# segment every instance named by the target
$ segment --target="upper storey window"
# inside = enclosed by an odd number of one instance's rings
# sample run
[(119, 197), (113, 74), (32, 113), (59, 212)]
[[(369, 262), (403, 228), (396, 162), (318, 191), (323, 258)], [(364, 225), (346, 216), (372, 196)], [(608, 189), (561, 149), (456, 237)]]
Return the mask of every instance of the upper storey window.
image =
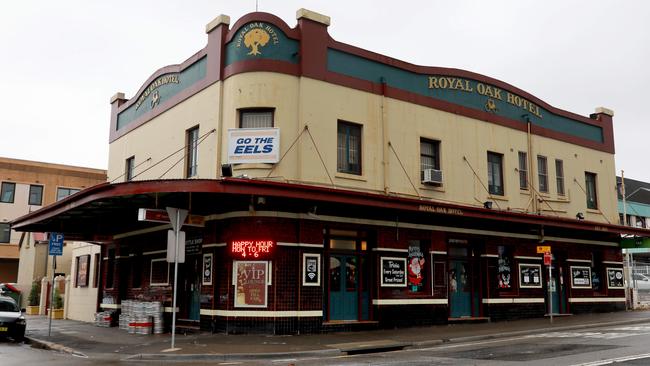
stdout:
[(503, 174), (503, 156), (504, 155), (492, 152), (487, 152), (488, 172), (488, 189), (490, 194), (497, 195), (504, 195)]
[(592, 209), (598, 209), (598, 203), (596, 189), (597, 188), (596, 183), (597, 176), (595, 173), (585, 172), (585, 185), (587, 204), (587, 208)]
[(58, 201), (66, 197), (76, 193), (80, 191), (79, 189), (58, 187), (60, 188), (57, 188), (57, 201)]
[(555, 160), (556, 174), (556, 178), (557, 194), (562, 196), (565, 195), (564, 178), (563, 160), (557, 159)]
[(361, 175), (361, 135), (362, 129), (361, 125), (351, 123), (342, 121), (338, 121), (337, 154), (337, 170), (338, 172)]
[(543, 193), (549, 193), (548, 184), (548, 173), (547, 158), (544, 156), (538, 155), (537, 158), (538, 171), (539, 187), (539, 191)]
[(186, 177), (189, 178), (193, 177), (197, 175), (198, 167), (198, 149), (199, 131), (199, 127), (197, 126), (186, 131), (186, 160)]
[(0, 202), (7, 203), (12, 203), (14, 202), (15, 190), (15, 183), (11, 182), (2, 182), (0, 188)]
[(240, 110), (240, 128), (269, 128), (273, 127), (274, 123), (274, 110), (270, 108), (264, 109), (250, 109)]
[(420, 140), (420, 178), (423, 183), (442, 184), (442, 172), (440, 169), (440, 143), (441, 142), (422, 138)]
[(30, 185), (29, 192), (29, 199), (28, 204), (31, 205), (35, 205), (39, 206), (42, 205), (43, 186), (41, 185)]
[(519, 151), (518, 153), (519, 171), (519, 175), (520, 189), (527, 190), (528, 188), (528, 174), (527, 153), (525, 152)]
[(135, 158), (136, 157), (132, 156), (125, 160), (125, 181), (127, 181), (127, 182), (132, 180), (134, 176), (134, 171), (135, 165), (134, 160)]

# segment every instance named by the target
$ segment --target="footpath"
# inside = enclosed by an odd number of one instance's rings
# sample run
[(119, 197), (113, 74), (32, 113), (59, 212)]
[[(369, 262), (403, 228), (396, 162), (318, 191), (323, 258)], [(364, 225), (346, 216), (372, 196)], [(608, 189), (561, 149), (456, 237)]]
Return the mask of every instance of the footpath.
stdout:
[(506, 337), (514, 337), (560, 331), (578, 330), (596, 327), (650, 323), (650, 311), (643, 310), (555, 317), (552, 325), (547, 318), (481, 323), (470, 323), (338, 333), (295, 335), (228, 335), (221, 333), (202, 332), (193, 334), (177, 334), (175, 340), (176, 351), (169, 351), (171, 344), (171, 334), (153, 335), (130, 334), (116, 327), (109, 328), (97, 327), (90, 323), (68, 320), (52, 320), (51, 336), (48, 336), (48, 318), (44, 316), (27, 316), (27, 339), (34, 346), (72, 354), (82, 357), (110, 359), (190, 361), (194, 360), (227, 361), (282, 358), (323, 357), (357, 353), (379, 352), (409, 348), (425, 348), (448, 342), (465, 342)]

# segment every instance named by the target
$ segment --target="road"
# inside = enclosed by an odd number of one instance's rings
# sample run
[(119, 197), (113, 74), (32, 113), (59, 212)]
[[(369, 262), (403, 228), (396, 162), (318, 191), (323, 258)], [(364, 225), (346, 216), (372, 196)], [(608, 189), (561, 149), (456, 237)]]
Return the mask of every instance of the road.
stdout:
[[(238, 362), (197, 362), (191, 364), (232, 365), (291, 365), (300, 366), (343, 365), (524, 365), (528, 366), (547, 365), (595, 366), (612, 364), (621, 365), (650, 365), (650, 325), (626, 326), (596, 328), (580, 331), (552, 332), (513, 338), (506, 338), (463, 343), (449, 343), (423, 349), (409, 349), (391, 352), (342, 356), (326, 358), (293, 359), (287, 358), (281, 359)], [(121, 365), (128, 364), (120, 361), (122, 355), (115, 353), (112, 357), (94, 358), (82, 358), (57, 352), (35, 349), (26, 344), (0, 340), (0, 365), (6, 366), (21, 365)], [(149, 364), (158, 364), (164, 362), (154, 361)], [(138, 362), (130, 362), (129, 364), (143, 364)]]

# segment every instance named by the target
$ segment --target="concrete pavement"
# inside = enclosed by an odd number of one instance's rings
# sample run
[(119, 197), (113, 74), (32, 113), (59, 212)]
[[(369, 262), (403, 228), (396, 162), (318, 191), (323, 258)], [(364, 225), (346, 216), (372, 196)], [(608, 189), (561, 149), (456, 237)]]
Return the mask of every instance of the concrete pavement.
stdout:
[(32, 344), (45, 348), (93, 358), (160, 360), (211, 360), (215, 361), (284, 358), (315, 357), (357, 353), (386, 351), (407, 348), (422, 348), (448, 342), (461, 342), (502, 337), (508, 337), (555, 331), (573, 330), (601, 326), (609, 326), (650, 322), (650, 310), (555, 317), (552, 325), (547, 318), (474, 324), (459, 324), (339, 333), (281, 336), (267, 335), (229, 335), (217, 333), (176, 334), (176, 352), (165, 352), (171, 345), (171, 334), (147, 335), (130, 334), (116, 327), (110, 328), (97, 327), (90, 323), (67, 320), (52, 320), (52, 334), (48, 338), (48, 318), (40, 316), (27, 316), (27, 336)]

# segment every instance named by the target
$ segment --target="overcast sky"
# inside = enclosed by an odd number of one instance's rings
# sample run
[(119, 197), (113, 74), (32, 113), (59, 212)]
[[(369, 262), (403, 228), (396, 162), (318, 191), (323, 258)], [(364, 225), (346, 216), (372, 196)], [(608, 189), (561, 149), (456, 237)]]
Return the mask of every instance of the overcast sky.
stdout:
[[(425, 1), (331, 0), (325, 1), (259, 0), (259, 10), (275, 14), (294, 28), (296, 10), (303, 7), (331, 17), (330, 33), (334, 39), (418, 65), (450, 67), (468, 70), (496, 78), (520, 88), (556, 107), (587, 116), (599, 105), (613, 109), (617, 175), (624, 168), (626, 177), (650, 182), (650, 171), (646, 163), (650, 119), (646, 110), (650, 102), (650, 1), (523, 1)], [(1, 2), (0, 12), (0, 156), (106, 169), (108, 160), (109, 98), (119, 90), (131, 98), (149, 76), (160, 67), (181, 62), (206, 45), (205, 25), (220, 14), (230, 15), (232, 25), (244, 14), (255, 11), (255, 0), (219, 1), (161, 1), (21, 0)]]

